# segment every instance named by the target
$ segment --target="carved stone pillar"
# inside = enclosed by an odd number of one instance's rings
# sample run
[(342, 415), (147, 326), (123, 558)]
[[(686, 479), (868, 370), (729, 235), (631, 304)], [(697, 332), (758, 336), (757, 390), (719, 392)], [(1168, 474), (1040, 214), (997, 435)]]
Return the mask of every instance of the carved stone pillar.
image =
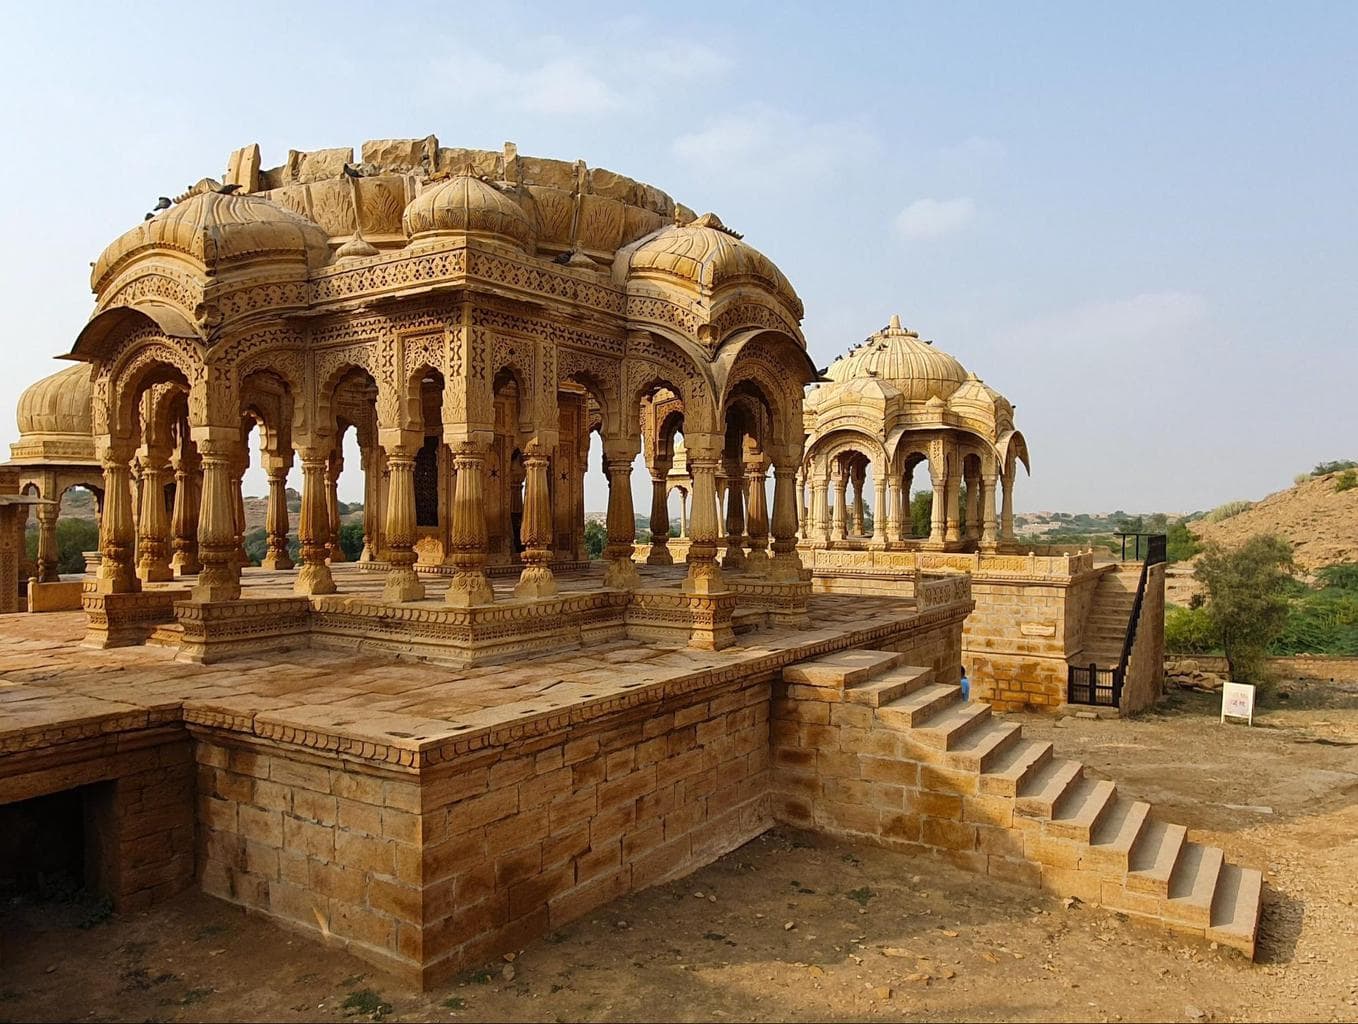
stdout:
[(800, 537), (805, 540), (810, 540), (810, 513), (807, 503), (807, 482), (804, 470), (798, 469), (796, 476), (795, 487), (796, 505), (798, 516)]
[(631, 492), (630, 477), (634, 454), (616, 452), (611, 454), (605, 451), (605, 459), (609, 484), (609, 499), (606, 525), (607, 541), (603, 556), (607, 563), (604, 580), (604, 586), (631, 590), (641, 585), (641, 581), (633, 559), (635, 536), (635, 522)]
[[(383, 445), (390, 473), (390, 484), (384, 526), (387, 537), (389, 568), (386, 575), (383, 594), (383, 601), (397, 603), (419, 600), (425, 596), (425, 589), (414, 568), (416, 557), (414, 550), (415, 534), (414, 459), (410, 446), (404, 444), (388, 444), (384, 441)], [(333, 495), (333, 481), (327, 481), (327, 495)], [(337, 536), (332, 543), (332, 552), (338, 548)], [(327, 465), (334, 466), (333, 455)]]
[(652, 471), (652, 504), (650, 517), (651, 547), (645, 562), (650, 565), (673, 565), (673, 558), (667, 547), (670, 528), (668, 513), (667, 477), (670, 467), (669, 463), (658, 461)]
[(945, 542), (951, 544), (959, 542), (961, 538), (960, 525), (959, 521), (961, 473), (951, 473), (945, 481)]
[(202, 568), (198, 553), (198, 520), (201, 498), (201, 469), (196, 449), (184, 439), (174, 460), (175, 491), (171, 522), (173, 555), (170, 563), (178, 577), (197, 575)]
[[(337, 489), (339, 476), (343, 469), (343, 458), (338, 449), (329, 456), (326, 465), (326, 507), (329, 537), (328, 549), (330, 564), (339, 564), (346, 561), (339, 537), (341, 522)], [(413, 496), (412, 498), (412, 517), (413, 515)]]
[(1001, 521), (1001, 539), (1005, 541), (1015, 541), (1014, 526), (1013, 495), (1013, 486), (1014, 480), (1013, 476), (1006, 476), (1003, 480), (1003, 487)]
[(104, 504), (100, 523), (101, 527), (100, 546), (102, 555), (95, 583), (98, 593), (124, 593), (140, 591), (141, 583), (134, 572), (133, 555), (133, 528), (130, 450), (110, 448), (103, 456)]
[(380, 495), (383, 464), (380, 446), (369, 446), (361, 450), (361, 468), (364, 477), (363, 548), (359, 562), (379, 560), (381, 507)]
[(886, 501), (888, 516), (882, 532), (884, 544), (889, 544), (899, 539), (899, 527), (901, 511), (900, 494), (900, 484), (894, 476), (888, 476), (886, 481), (887, 491)]
[(544, 449), (536, 442), (531, 442), (523, 455), (523, 465), (525, 474), (523, 515), (520, 529), (522, 572), (513, 594), (519, 598), (542, 598), (557, 594), (558, 587), (550, 567), (552, 535), (552, 512), (550, 500), (548, 478), (550, 460)]
[(493, 603), (494, 593), (485, 574), (488, 541), (485, 517), (483, 477), (485, 452), (470, 443), (464, 443), (457, 450), (453, 461), (458, 479), (453, 504), (450, 560), (455, 569), (446, 599), (449, 604), (460, 608)]
[(966, 480), (967, 492), (965, 506), (965, 536), (969, 539), (978, 539), (981, 534), (981, 505), (982, 499), (980, 477), (974, 475)]
[(203, 603), (235, 600), (240, 597), (240, 543), (236, 528), (236, 499), (240, 491), (234, 469), (238, 459), (238, 442), (214, 438), (203, 438), (196, 441), (202, 464), (202, 486), (199, 519), (199, 551), (202, 567), (192, 592), (192, 600)]
[(693, 502), (690, 525), (691, 539), (688, 557), (688, 573), (682, 587), (683, 592), (697, 594), (711, 594), (727, 590), (716, 558), (718, 535), (716, 488), (717, 456), (698, 450), (694, 438), (688, 437), (687, 463), (693, 482)]
[(935, 474), (931, 463), (932, 503), (928, 547), (942, 549), (945, 539), (946, 511), (946, 499), (947, 481), (941, 472)]
[(245, 511), (243, 499), (243, 476), (248, 467), (249, 457), (248, 448), (242, 443), (238, 448), (231, 464), (231, 485), (233, 530), (236, 538), (237, 561), (240, 568), (249, 565), (250, 561), (244, 545), (245, 523)]
[(141, 489), (141, 514), (138, 526), (139, 541), (136, 576), (144, 582), (162, 582), (175, 578), (170, 564), (170, 553), (168, 541), (169, 523), (165, 507), (164, 490), (168, 466), (166, 453), (156, 449), (144, 450)]
[(840, 540), (847, 540), (848, 534), (848, 515), (847, 498), (848, 480), (842, 472), (837, 469), (831, 480), (834, 491), (833, 537)]
[(899, 541), (904, 541), (913, 535), (913, 526), (911, 514), (910, 479), (897, 478), (893, 480), (895, 484), (894, 506), (895, 510), (895, 530), (893, 538)]
[(984, 550), (993, 551), (997, 548), (998, 532), (996, 517), (995, 490), (998, 476), (991, 474), (984, 474), (979, 478), (982, 491), (980, 503), (980, 545)]
[(885, 549), (890, 523), (887, 496), (887, 480), (879, 474), (874, 477), (874, 528), (870, 543), (873, 548)]
[(828, 547), (831, 540), (831, 525), (829, 510), (828, 483), (823, 479), (818, 477), (812, 482), (811, 531), (812, 539), (818, 540), (822, 544)]
[(865, 467), (855, 464), (850, 473), (850, 478), (853, 490), (851, 533), (855, 536), (862, 536), (866, 535), (864, 499), (863, 495), (866, 473)]
[(35, 506), (39, 528), (38, 536), (36, 568), (38, 582), (57, 582), (60, 578), (58, 568), (59, 560), (57, 534), (57, 524), (60, 512), (58, 496), (53, 503)]
[(799, 501), (796, 484), (797, 470), (795, 464), (774, 465), (774, 489), (771, 527), (772, 539), (772, 555), (769, 562), (768, 576), (771, 580), (779, 582), (798, 582), (801, 578), (802, 563), (797, 552), (797, 534), (798, 528), (797, 505)]
[(335, 593), (337, 589), (327, 561), (328, 519), (326, 508), (325, 474), (328, 449), (303, 447), (299, 452), (302, 471), (302, 496), (298, 530), (302, 562), (294, 587), (294, 593), (300, 595), (321, 595)]
[[(767, 503), (766, 481), (767, 467), (762, 461), (748, 465), (746, 475), (749, 490), (748, 515), (749, 549), (746, 570), (757, 575), (766, 574), (769, 562), (768, 552), (770, 527)], [(795, 507), (793, 529), (795, 538)]]
[(746, 525), (744, 502), (745, 486), (743, 465), (739, 459), (728, 459), (726, 469), (727, 482), (726, 497), (726, 548), (722, 563), (723, 568), (739, 570), (746, 566), (747, 560), (743, 546)]
[(287, 570), (293, 568), (295, 564), (290, 556), (288, 539), (289, 521), (286, 494), (286, 479), (291, 458), (290, 452), (288, 456), (266, 456), (266, 465), (268, 480), (268, 499), (266, 511), (266, 535), (267, 550), (261, 562), (261, 567), (272, 570)]

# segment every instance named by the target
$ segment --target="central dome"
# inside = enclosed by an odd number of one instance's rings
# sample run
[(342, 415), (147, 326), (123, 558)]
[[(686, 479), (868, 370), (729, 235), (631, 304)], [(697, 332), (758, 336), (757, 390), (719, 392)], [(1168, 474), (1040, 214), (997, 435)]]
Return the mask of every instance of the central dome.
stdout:
[(82, 363), (68, 367), (33, 384), (24, 391), (19, 400), (16, 415), (20, 435), (73, 435), (88, 439), (92, 430), (92, 392), (91, 367)]
[(403, 216), (403, 226), (409, 238), (429, 238), (447, 234), (472, 234), (491, 235), (510, 240), (522, 248), (530, 249), (534, 233), (533, 224), (518, 203), (491, 184), (471, 174), (469, 169), (420, 193), (407, 207)]
[(920, 339), (916, 332), (902, 327), (898, 316), (893, 316), (890, 324), (836, 361), (827, 369), (826, 378), (839, 383), (866, 378), (875, 378), (895, 385), (907, 401), (925, 402), (932, 398), (947, 400), (967, 379), (967, 370), (952, 356), (934, 347), (931, 342)]

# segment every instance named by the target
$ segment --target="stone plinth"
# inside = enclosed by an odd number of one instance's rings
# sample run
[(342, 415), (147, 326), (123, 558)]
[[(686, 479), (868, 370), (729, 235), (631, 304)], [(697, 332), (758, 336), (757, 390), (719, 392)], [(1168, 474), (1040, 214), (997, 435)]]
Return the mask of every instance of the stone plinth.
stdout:
[(738, 598), (734, 591), (705, 595), (691, 594), (671, 589), (647, 589), (632, 592), (626, 615), (627, 635), (637, 639), (683, 644), (706, 650), (719, 650), (731, 645), (735, 638), (732, 621)]
[(179, 601), (174, 606), (175, 617), (182, 630), (178, 656), (180, 660), (205, 664), (235, 657), (256, 655), (263, 652), (307, 645), (311, 603), (307, 597), (252, 598), (220, 602)]
[(82, 605), (83, 581), (77, 580), (43, 583), (31, 578), (28, 583), (27, 611), (32, 612), (53, 612), (80, 609)]
[(159, 625), (173, 621), (175, 617), (174, 603), (188, 598), (190, 591), (177, 589), (156, 589), (125, 593), (100, 593), (94, 588), (95, 581), (83, 581), (82, 606), (89, 620), (84, 643), (88, 646), (106, 648), (144, 644)]

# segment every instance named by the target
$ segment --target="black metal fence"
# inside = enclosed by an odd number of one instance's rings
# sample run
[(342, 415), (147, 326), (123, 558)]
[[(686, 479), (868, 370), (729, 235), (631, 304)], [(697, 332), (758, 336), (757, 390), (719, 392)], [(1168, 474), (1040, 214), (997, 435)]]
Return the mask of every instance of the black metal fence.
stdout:
[(1119, 706), (1122, 686), (1122, 675), (1117, 668), (1103, 669), (1092, 663), (1088, 667), (1068, 666), (1068, 682), (1067, 703), (1074, 704), (1115, 707)]
[[(1113, 535), (1121, 540), (1121, 561), (1144, 561), (1149, 564), (1158, 564), (1167, 561), (1167, 534), (1160, 533), (1115, 532)], [(1131, 540), (1131, 558), (1128, 557), (1128, 544)]]

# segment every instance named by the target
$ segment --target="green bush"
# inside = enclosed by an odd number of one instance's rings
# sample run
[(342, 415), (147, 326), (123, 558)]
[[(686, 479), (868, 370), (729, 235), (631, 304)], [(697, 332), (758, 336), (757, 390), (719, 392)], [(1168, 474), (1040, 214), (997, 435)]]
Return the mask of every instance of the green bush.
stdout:
[(1246, 500), (1239, 500), (1226, 503), (1215, 508), (1204, 517), (1206, 522), (1215, 523), (1230, 518), (1250, 509), (1254, 503)]
[(1358, 471), (1350, 468), (1339, 473), (1336, 478), (1335, 485), (1336, 492), (1343, 492), (1358, 487)]
[[(63, 574), (82, 574), (85, 570), (84, 552), (99, 549), (99, 529), (95, 520), (80, 518), (60, 518), (57, 524), (56, 534), (58, 554), (58, 573)], [(38, 539), (38, 529), (31, 525), (25, 538), (26, 556), (30, 562), (36, 563)]]
[(1336, 460), (1328, 462), (1323, 462), (1316, 465), (1310, 476), (1322, 476), (1337, 472), (1354, 469), (1358, 469), (1358, 461), (1350, 460)]
[(1265, 654), (1286, 628), (1290, 611), (1289, 596), (1295, 589), (1291, 545), (1282, 537), (1258, 534), (1233, 549), (1209, 543), (1198, 562), (1194, 577), (1205, 586), (1207, 597), (1204, 609), (1220, 641), (1232, 678), (1242, 682), (1256, 681), (1262, 676)]
[(1171, 563), (1188, 560), (1202, 551), (1202, 544), (1182, 520), (1169, 526), (1166, 531), (1167, 539), (1167, 560)]
[(597, 559), (601, 556), (607, 540), (605, 525), (597, 519), (587, 521), (585, 528), (585, 542), (587, 557), (591, 559)]
[(363, 537), (363, 525), (361, 521), (342, 524), (339, 530), (339, 541), (341, 549), (347, 561), (353, 562), (358, 560), (361, 556), (364, 544)]
[(1167, 604), (1165, 616), (1165, 649), (1167, 653), (1186, 655), (1214, 654), (1220, 652), (1220, 640), (1210, 616), (1205, 607), (1187, 608)]

